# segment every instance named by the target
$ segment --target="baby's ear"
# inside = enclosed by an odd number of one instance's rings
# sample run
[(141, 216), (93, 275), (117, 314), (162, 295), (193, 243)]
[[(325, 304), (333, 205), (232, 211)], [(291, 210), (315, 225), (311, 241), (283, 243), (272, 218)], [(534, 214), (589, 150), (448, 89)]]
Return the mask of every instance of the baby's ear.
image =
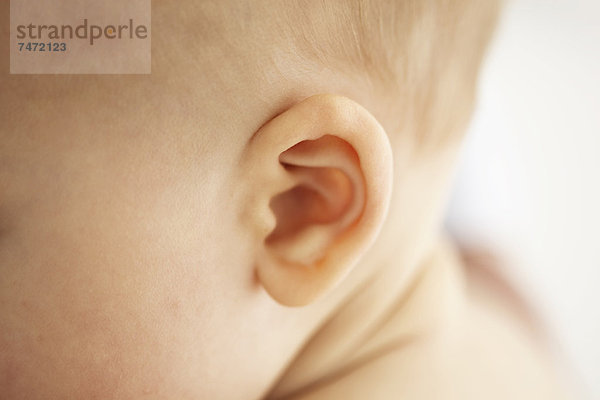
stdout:
[(384, 130), (367, 110), (347, 98), (333, 95), (317, 95), (298, 103), (262, 126), (248, 142), (240, 167), (242, 187), (246, 187), (244, 221), (255, 241), (255, 263), (258, 279), (267, 292), (279, 303), (290, 306), (306, 305), (335, 287), (348, 273), (373, 242), (384, 221), (391, 195), (393, 163), (390, 144)]

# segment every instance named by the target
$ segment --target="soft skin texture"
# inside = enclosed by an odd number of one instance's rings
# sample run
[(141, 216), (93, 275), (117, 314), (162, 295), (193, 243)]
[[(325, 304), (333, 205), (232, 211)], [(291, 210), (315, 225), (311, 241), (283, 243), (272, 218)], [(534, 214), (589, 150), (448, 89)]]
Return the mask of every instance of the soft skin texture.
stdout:
[[(337, 38), (325, 29), (338, 13), (318, 20), (319, 7), (274, 6), (258, 1), (250, 8), (234, 2), (153, 2), (152, 75), (143, 76), (21, 76), (8, 74), (8, 2), (2, 2), (0, 98), (0, 399), (127, 399), (392, 398), (439, 398), (432, 390), (447, 387), (450, 398), (545, 398), (552, 378), (528, 334), (494, 296), (471, 295), (453, 251), (439, 240), (439, 222), (460, 136), (471, 110), (480, 48), (460, 40), (455, 62), (431, 63), (429, 51), (417, 51), (414, 43), (436, 43), (435, 22), (411, 26), (411, 17), (427, 16), (425, 2), (411, 3), (402, 28), (411, 41), (399, 50), (402, 60), (420, 60), (387, 86), (384, 72), (359, 71), (361, 57), (342, 69), (343, 59), (307, 53), (310, 38)], [(467, 13), (461, 34), (481, 40), (488, 34), (471, 35), (490, 19)], [(444, 36), (442, 47), (452, 44), (451, 36)], [(488, 368), (478, 368), (481, 353)], [(484, 382), (471, 391), (472, 382)]]

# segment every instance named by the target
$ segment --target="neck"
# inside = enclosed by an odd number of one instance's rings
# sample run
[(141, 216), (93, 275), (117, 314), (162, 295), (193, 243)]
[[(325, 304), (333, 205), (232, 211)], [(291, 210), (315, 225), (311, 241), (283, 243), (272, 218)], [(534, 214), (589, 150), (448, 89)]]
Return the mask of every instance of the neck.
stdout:
[(448, 326), (452, 314), (460, 308), (460, 288), (462, 284), (460, 270), (452, 248), (446, 243), (439, 243), (409, 280), (399, 275), (401, 269), (391, 261), (375, 275), (358, 286), (316, 331), (287, 369), (271, 393), (270, 398), (289, 398), (324, 385), (343, 376), (380, 356), (404, 347), (409, 343), (425, 336), (434, 334)]

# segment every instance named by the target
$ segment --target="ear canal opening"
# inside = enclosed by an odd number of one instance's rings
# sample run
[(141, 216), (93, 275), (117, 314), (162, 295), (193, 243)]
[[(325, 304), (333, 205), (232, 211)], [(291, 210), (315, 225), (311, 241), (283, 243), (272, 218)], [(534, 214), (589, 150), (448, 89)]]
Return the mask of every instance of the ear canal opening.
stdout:
[(311, 181), (305, 181), (284, 192), (277, 195), (270, 201), (270, 207), (275, 216), (276, 226), (265, 241), (271, 244), (280, 240), (289, 240), (310, 226), (333, 224), (342, 217), (350, 205), (350, 198), (348, 194), (352, 189), (349, 179), (339, 170), (335, 168), (324, 168), (285, 166), (287, 170), (294, 171), (295, 174), (302, 175), (302, 180), (307, 179)]
[(293, 178), (298, 183), (290, 189), (274, 197), (269, 204), (276, 220), (276, 226), (266, 239), (266, 243), (273, 245), (283, 242), (289, 242), (300, 236), (309, 229), (326, 225), (334, 227), (334, 231), (342, 231), (345, 227), (342, 222), (352, 204), (356, 188), (345, 167), (340, 167), (347, 162), (340, 162), (340, 157), (351, 163), (358, 163), (358, 157), (352, 147), (345, 141), (335, 136), (326, 135), (318, 139), (302, 141), (281, 154), (279, 160), (281, 165)]

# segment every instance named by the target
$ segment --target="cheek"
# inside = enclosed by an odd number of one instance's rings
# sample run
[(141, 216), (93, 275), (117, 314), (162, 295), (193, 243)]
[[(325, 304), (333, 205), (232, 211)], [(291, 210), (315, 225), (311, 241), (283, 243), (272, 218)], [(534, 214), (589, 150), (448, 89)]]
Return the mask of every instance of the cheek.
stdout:
[(226, 323), (235, 319), (236, 294), (252, 285), (251, 269), (239, 264), (244, 257), (237, 242), (237, 252), (231, 252), (229, 240), (235, 241), (235, 218), (226, 210), (220, 182), (207, 182), (197, 190), (190, 190), (190, 182), (168, 183), (163, 178), (150, 181), (128, 180), (115, 174), (86, 180), (73, 176), (69, 184), (44, 194), (45, 201), (22, 211), (13, 230), (0, 241), (0, 388), (0, 397), (57, 398), (72, 396), (82, 398), (136, 398), (144, 394), (188, 398), (207, 372), (206, 359), (219, 364), (218, 350), (234, 339), (223, 334)]

